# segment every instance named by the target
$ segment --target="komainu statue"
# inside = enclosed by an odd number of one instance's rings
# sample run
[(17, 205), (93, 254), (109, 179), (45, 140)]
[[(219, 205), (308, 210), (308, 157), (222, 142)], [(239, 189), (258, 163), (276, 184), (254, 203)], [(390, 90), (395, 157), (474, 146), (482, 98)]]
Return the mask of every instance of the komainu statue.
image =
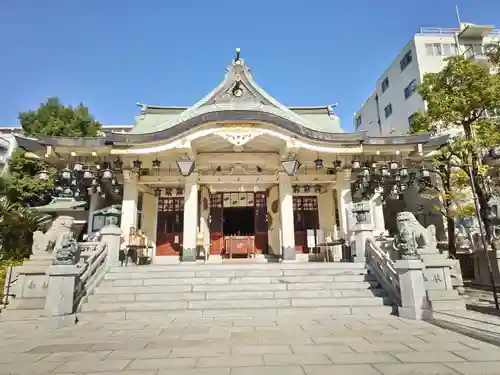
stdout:
[(426, 228), (421, 225), (415, 217), (413, 213), (404, 211), (397, 214), (397, 224), (398, 230), (401, 234), (401, 228), (405, 228), (411, 233), (415, 240), (417, 247), (417, 252), (419, 253), (423, 251), (426, 252), (438, 252), (437, 246), (436, 233), (436, 229), (434, 225), (431, 225)]
[(54, 249), (61, 248), (62, 242), (65, 235), (72, 235), (72, 229), (74, 222), (74, 218), (69, 216), (60, 216), (55, 219), (50, 228), (44, 233), (41, 231), (35, 231), (33, 235), (32, 256), (43, 256), (52, 255)]
[(55, 255), (53, 265), (74, 265), (78, 263), (79, 257), (78, 244), (74, 238), (72, 232), (63, 234), (60, 246), (55, 248)]

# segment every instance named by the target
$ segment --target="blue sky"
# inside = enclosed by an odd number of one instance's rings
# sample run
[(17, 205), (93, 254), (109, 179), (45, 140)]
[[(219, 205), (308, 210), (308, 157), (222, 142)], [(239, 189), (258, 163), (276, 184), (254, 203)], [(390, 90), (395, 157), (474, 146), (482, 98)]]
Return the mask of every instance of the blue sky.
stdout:
[(339, 102), (337, 111), (346, 130), (352, 130), (352, 116), (372, 90), (376, 79), (420, 26), (456, 27), (455, 3), (459, 5), (462, 21), (500, 25), (500, 0), (429, 0), (411, 1), (389, 0), (378, 1), (368, 0), (254, 0), (250, 1), (224, 0), (84, 0), (2, 0), (0, 4), (0, 126), (16, 126), (18, 112), (35, 108), (49, 96), (59, 96), (65, 104), (84, 102), (98, 121), (108, 125), (132, 124), (137, 111), (136, 102), (160, 105), (192, 105), (222, 81), (226, 67), (234, 55), (234, 48), (240, 47), (244, 58), (251, 68), (256, 81), (285, 105), (322, 105)]

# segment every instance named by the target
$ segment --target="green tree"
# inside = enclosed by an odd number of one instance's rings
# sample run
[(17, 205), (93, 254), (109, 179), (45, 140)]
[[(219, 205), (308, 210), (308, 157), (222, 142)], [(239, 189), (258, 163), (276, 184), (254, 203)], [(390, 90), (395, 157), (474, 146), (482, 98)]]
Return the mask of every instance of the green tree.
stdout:
[[(500, 124), (497, 118), (488, 115), (500, 109), (500, 76), (490, 70), (492, 66), (485, 63), (466, 59), (461, 56), (456, 56), (448, 60), (447, 64), (441, 72), (425, 74), (422, 85), (418, 86), (418, 91), (427, 104), (427, 112), (417, 114), (416, 120), (411, 129), (412, 133), (426, 131), (437, 134), (456, 129), (460, 131), (445, 148), (438, 152), (434, 159), (435, 164), (444, 165), (448, 172), (442, 186), (449, 185), (448, 200), (453, 196), (453, 173), (458, 167), (468, 176), (472, 176), (473, 184), (479, 204), (481, 218), (485, 225), (486, 237), (489, 243), (492, 239), (492, 230), (489, 203), (489, 192), (484, 183), (487, 169), (481, 167), (481, 156), (479, 151), (500, 144)], [(490, 62), (494, 65), (496, 60), (492, 57)]]
[[(81, 137), (97, 137), (102, 126), (89, 113), (88, 109), (82, 104), (75, 107), (63, 105), (58, 98), (51, 98), (41, 104), (38, 109), (20, 113), (19, 118), (24, 134), (30, 136), (58, 136)], [(37, 176), (42, 170), (46, 170), (52, 175), (56, 173), (56, 169), (39, 160), (25, 157), (25, 150), (18, 149), (13, 154), (9, 164), (9, 172), (6, 177), (4, 186), (0, 185), (0, 190), (11, 202), (29, 206), (38, 206), (48, 203), (53, 186), (53, 180), (41, 181)]]
[(31, 254), (31, 249), (33, 236), (33, 232), (37, 230), (42, 230), (51, 220), (50, 216), (39, 214), (19, 204), (10, 202), (5, 198), (0, 201), (0, 261), (7, 260), (21, 260), (27, 257)]

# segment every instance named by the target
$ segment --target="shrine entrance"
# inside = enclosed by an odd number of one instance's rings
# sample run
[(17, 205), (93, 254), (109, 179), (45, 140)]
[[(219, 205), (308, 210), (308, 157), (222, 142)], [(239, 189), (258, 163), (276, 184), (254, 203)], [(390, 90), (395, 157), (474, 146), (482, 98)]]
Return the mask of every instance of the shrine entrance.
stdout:
[(210, 219), (211, 253), (228, 257), (252, 257), (257, 254), (267, 253), (268, 244), (267, 205), (266, 193), (261, 192), (225, 192), (211, 194)]
[(305, 253), (309, 252), (307, 245), (307, 230), (315, 229), (319, 229), (319, 218), (317, 196), (295, 196), (293, 199), (293, 205), (294, 223), (296, 252)]

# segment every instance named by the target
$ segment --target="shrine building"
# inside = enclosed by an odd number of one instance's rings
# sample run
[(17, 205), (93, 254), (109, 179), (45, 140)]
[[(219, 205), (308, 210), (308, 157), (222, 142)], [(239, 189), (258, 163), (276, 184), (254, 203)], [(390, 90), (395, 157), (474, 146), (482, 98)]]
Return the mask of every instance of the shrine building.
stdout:
[[(221, 83), (205, 97), (190, 107), (183, 107), (140, 104), (141, 110), (132, 129), (120, 132), (107, 131), (95, 138), (46, 137), (32, 138), (16, 136), (19, 145), (34, 155), (48, 162), (91, 177), (100, 173), (101, 177), (118, 181), (121, 210), (120, 224), (126, 246), (131, 228), (140, 228), (151, 241), (153, 248), (153, 264), (163, 264), (192, 259), (192, 254), (221, 258), (241, 254), (252, 257), (288, 259), (306, 257), (310, 251), (307, 233), (314, 233), (316, 244), (342, 238), (348, 240), (353, 227), (351, 185), (355, 177), (354, 172), (367, 162), (376, 163), (379, 167), (398, 170), (415, 155), (420, 155), (430, 140), (429, 134), (380, 137), (370, 137), (364, 132), (345, 133), (331, 106), (287, 107), (258, 86), (238, 50)], [(370, 199), (369, 203), (375, 234), (387, 230), (382, 199)], [(92, 212), (97, 206), (96, 191), (92, 197), (89, 223), (95, 221)]]

